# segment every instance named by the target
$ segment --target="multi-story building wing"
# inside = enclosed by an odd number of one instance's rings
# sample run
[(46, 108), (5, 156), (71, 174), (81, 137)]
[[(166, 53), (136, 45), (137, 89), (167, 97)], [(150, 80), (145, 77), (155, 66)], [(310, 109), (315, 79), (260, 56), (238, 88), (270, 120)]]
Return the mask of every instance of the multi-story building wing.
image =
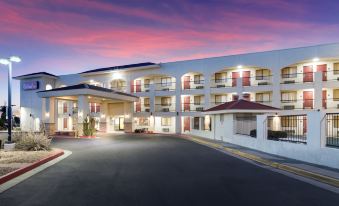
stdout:
[(280, 108), (291, 113), (301, 110), (326, 110), (330, 111), (339, 109), (339, 43), (322, 45), (219, 57), (164, 63), (144, 63), (95, 69), (76, 74), (56, 76), (45, 72), (23, 75), (15, 78), (21, 80), (21, 130), (39, 130), (42, 122), (51, 133), (73, 133), (81, 130), (82, 123), (87, 115), (95, 118), (97, 131), (110, 132), (124, 131), (131, 132), (137, 129), (160, 133), (184, 133), (201, 134), (210, 130), (211, 118), (202, 114), (202, 111), (219, 104), (238, 99), (244, 99)]

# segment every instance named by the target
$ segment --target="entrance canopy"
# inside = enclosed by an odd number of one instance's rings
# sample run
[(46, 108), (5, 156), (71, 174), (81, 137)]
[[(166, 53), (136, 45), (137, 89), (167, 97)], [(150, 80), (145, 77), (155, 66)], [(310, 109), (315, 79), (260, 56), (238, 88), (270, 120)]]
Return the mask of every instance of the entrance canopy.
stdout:
[(215, 114), (236, 113), (274, 113), (279, 111), (280, 109), (266, 105), (241, 99), (224, 103), (208, 109), (203, 112), (203, 113), (208, 114)]
[(93, 96), (107, 99), (118, 102), (124, 101), (131, 102), (138, 101), (138, 97), (133, 95), (105, 88), (87, 84), (77, 84), (79, 85), (68, 86), (60, 88), (58, 88), (50, 90), (46, 90), (37, 92), (39, 97), (43, 98), (54, 97), (76, 96), (83, 95), (89, 96)]

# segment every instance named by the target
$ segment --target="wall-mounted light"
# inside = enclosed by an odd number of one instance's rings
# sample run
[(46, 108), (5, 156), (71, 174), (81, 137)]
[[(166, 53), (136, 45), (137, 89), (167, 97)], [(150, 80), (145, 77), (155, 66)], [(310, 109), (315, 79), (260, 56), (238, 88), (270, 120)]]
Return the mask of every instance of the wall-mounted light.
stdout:
[(314, 62), (318, 62), (319, 60), (320, 59), (316, 57), (311, 60)]
[(244, 67), (242, 65), (238, 65), (237, 67), (238, 69), (242, 69)]
[(46, 118), (49, 118), (50, 117), (50, 113), (48, 112), (46, 112), (45, 115)]

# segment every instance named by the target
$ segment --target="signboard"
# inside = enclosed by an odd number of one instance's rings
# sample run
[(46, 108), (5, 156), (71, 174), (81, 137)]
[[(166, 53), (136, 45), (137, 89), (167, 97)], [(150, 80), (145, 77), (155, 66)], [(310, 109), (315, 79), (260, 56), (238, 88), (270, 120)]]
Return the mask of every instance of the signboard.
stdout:
[(39, 82), (37, 81), (32, 81), (28, 82), (24, 82), (23, 85), (23, 90), (35, 90), (39, 88)]

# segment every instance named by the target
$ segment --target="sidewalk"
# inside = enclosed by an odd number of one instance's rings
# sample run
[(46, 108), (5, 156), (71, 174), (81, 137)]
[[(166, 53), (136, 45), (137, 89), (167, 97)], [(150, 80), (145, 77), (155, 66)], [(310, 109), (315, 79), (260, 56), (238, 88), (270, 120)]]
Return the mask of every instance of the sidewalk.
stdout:
[(314, 164), (309, 163), (288, 158), (280, 156), (270, 154), (236, 145), (224, 142), (217, 141), (200, 137), (195, 136), (181, 135), (185, 138), (195, 142), (209, 146), (214, 148), (219, 149), (237, 156), (248, 159), (266, 165), (282, 170), (296, 174), (305, 177), (310, 178), (329, 185), (339, 188), (339, 169), (336, 169)]

